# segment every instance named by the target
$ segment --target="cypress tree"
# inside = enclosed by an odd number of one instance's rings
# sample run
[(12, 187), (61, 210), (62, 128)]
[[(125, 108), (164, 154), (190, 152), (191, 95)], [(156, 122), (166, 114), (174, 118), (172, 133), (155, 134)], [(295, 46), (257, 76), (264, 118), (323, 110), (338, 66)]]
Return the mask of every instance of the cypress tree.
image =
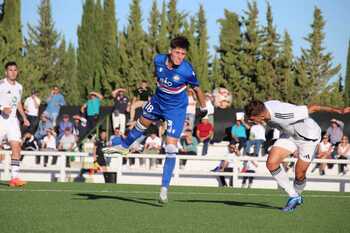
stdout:
[(197, 40), (198, 46), (198, 62), (196, 67), (195, 68), (203, 90), (209, 90), (210, 88), (210, 83), (208, 79), (208, 62), (209, 58), (208, 45), (208, 41), (207, 22), (203, 5), (201, 4), (199, 9), (198, 16), (198, 20), (196, 24), (196, 31), (198, 36)]
[(349, 39), (348, 47), (347, 60), (347, 64), (345, 77), (344, 94), (344, 102), (346, 106), (350, 106), (350, 41)]
[(95, 0), (86, 0), (83, 6), (82, 22), (80, 26), (78, 26), (78, 48), (77, 52), (78, 70), (78, 78), (82, 83), (80, 92), (81, 96), (84, 100), (90, 91), (102, 91), (102, 77), (104, 76), (103, 63), (103, 50), (104, 42), (101, 43), (101, 36), (103, 32), (103, 10), (101, 4), (99, 0), (95, 4)]
[(158, 39), (160, 24), (160, 14), (158, 9), (157, 2), (158, 1), (154, 0), (152, 4), (152, 6), (150, 14), (148, 20), (148, 32), (146, 38), (147, 47), (146, 45), (144, 49), (143, 48), (144, 54), (144, 62), (146, 63), (146, 67), (148, 67), (148, 75), (147, 79), (150, 80), (152, 85), (155, 85), (155, 82), (153, 78), (154, 66), (153, 59), (156, 53), (157, 53)]
[(178, 12), (177, 7), (177, 0), (170, 0), (168, 4), (168, 12), (167, 16), (168, 20), (168, 28), (169, 38), (171, 39), (177, 35), (178, 35), (181, 33), (181, 29), (183, 25), (186, 15), (183, 13)]
[(257, 63), (257, 81), (256, 86), (259, 91), (259, 99), (267, 99), (269, 98), (278, 99), (280, 95), (279, 91), (279, 83), (277, 79), (276, 69), (277, 65), (277, 57), (278, 51), (279, 35), (277, 34), (275, 26), (273, 24), (273, 20), (271, 7), (268, 2), (266, 16), (267, 22), (267, 26), (263, 28), (261, 39), (261, 59)]
[(286, 30), (284, 33), (284, 37), (281, 48), (281, 51), (278, 57), (278, 66), (277, 64), (278, 70), (277, 68), (278, 83), (280, 98), (282, 101), (289, 102), (297, 102), (294, 98), (294, 91), (295, 89), (294, 84), (295, 80), (293, 72), (293, 60), (292, 45), (292, 41), (288, 32)]
[(160, 25), (158, 37), (157, 50), (158, 53), (167, 53), (168, 49), (169, 49), (168, 34), (167, 28), (168, 28), (167, 16), (166, 5), (165, 0), (164, 0), (162, 4), (162, 9), (160, 17)]
[(29, 35), (27, 47), (28, 52), (27, 57), (32, 64), (40, 70), (40, 74), (36, 82), (37, 87), (39, 91), (46, 96), (50, 91), (48, 87), (56, 85), (57, 81), (61, 78), (58, 71), (62, 68), (59, 65), (60, 58), (58, 50), (58, 44), (61, 36), (54, 28), (54, 23), (52, 19), (51, 11), (51, 7), (50, 0), (42, 0), (40, 5), (38, 8), (39, 17), (39, 21), (38, 26), (33, 26), (28, 23), (28, 33)]
[(224, 86), (231, 91), (233, 99), (233, 105), (236, 107), (241, 107), (245, 105), (249, 101), (250, 95), (250, 81), (247, 77), (242, 76), (240, 71), (241, 67), (240, 55), (241, 45), (240, 23), (236, 14), (225, 9), (225, 18), (217, 20), (221, 26), (219, 40), (220, 38), (220, 45), (218, 50), (220, 57), (221, 70), (223, 74), (223, 80), (217, 80), (216, 82), (222, 86)]
[[(133, 0), (130, 6), (130, 14), (128, 20), (128, 24), (126, 34), (126, 50), (128, 57), (128, 74), (129, 72), (127, 85), (129, 89), (134, 89), (142, 79), (144, 79), (148, 76), (149, 72), (148, 68), (145, 64), (143, 60), (143, 50), (146, 46), (145, 39), (145, 33), (142, 27), (142, 19), (140, 5), (140, 0)], [(152, 79), (148, 81), (153, 81)]]
[(116, 15), (115, 8), (115, 0), (105, 0), (103, 8), (103, 46), (102, 50), (103, 55), (102, 60), (103, 66), (104, 76), (102, 80), (103, 88), (102, 92), (106, 92), (109, 94), (116, 85), (116, 81), (119, 77), (117, 72), (119, 63), (118, 60), (117, 41), (118, 43), (117, 32), (117, 23), (115, 15)]
[(329, 79), (338, 73), (341, 67), (340, 65), (333, 66), (332, 62), (331, 64), (332, 57), (331, 53), (326, 53), (323, 44), (325, 36), (323, 30), (325, 23), (320, 9), (316, 7), (314, 11), (314, 17), (312, 25), (311, 23), (312, 32), (307, 36), (306, 41), (310, 43), (310, 49), (302, 49), (302, 55), (300, 59), (305, 65), (305, 72), (307, 76), (308, 81), (306, 82), (310, 85), (307, 86), (308, 93), (304, 93), (303, 98), (311, 102), (320, 102), (320, 95), (321, 91), (325, 89), (328, 84)]
[(239, 68), (241, 73), (249, 86), (248, 89), (249, 95), (254, 98), (259, 98), (267, 96), (262, 87), (256, 88), (258, 81), (257, 67), (258, 61), (261, 57), (259, 50), (260, 46), (260, 33), (258, 25), (258, 10), (256, 2), (252, 3), (248, 2), (248, 11), (245, 11), (246, 18), (244, 18), (242, 23), (245, 29), (243, 33), (242, 40), (242, 53), (240, 53), (240, 63)]
[[(21, 54), (23, 47), (23, 39), (21, 27), (21, 19), (20, 15), (21, 7), (21, 0), (4, 0), (2, 7), (2, 16), (0, 24), (0, 30), (1, 42), (2, 46), (0, 46), (1, 62), (4, 63), (10, 60), (14, 60), (19, 61), (22, 54)], [(1, 66), (1, 70), (3, 69)]]

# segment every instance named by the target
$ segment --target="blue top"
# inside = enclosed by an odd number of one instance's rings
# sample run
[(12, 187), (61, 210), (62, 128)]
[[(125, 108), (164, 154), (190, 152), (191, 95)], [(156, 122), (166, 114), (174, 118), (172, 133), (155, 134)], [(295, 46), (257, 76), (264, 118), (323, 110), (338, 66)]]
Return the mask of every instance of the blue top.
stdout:
[(155, 73), (157, 80), (157, 88), (154, 96), (159, 102), (161, 106), (166, 106), (169, 108), (173, 108), (186, 107), (188, 103), (187, 90), (186, 92), (187, 85), (195, 86), (199, 86), (199, 82), (193, 69), (191, 64), (185, 59), (179, 66), (170, 69), (166, 66), (166, 62), (169, 56), (165, 54), (159, 54), (154, 57)]
[(231, 129), (231, 134), (237, 137), (243, 138), (247, 138), (246, 130), (245, 126), (241, 124), (239, 127), (237, 124), (234, 124)]
[(121, 136), (113, 135), (112, 135), (110, 139), (111, 146), (121, 145), (122, 141), (122, 140)]
[(60, 110), (61, 106), (65, 105), (65, 100), (62, 94), (59, 93), (59, 94), (52, 95), (48, 98), (47, 102), (47, 106), (45, 111), (49, 112), (50, 113), (56, 113), (58, 114)]
[(100, 102), (101, 102), (99, 98), (98, 97), (94, 97), (96, 98), (89, 99), (86, 104), (87, 108), (87, 116), (92, 116), (99, 115), (100, 109)]

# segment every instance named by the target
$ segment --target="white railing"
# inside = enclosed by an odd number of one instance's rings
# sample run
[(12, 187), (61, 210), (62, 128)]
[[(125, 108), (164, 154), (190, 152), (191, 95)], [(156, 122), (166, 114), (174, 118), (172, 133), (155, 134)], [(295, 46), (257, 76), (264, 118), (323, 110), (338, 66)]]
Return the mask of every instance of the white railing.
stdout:
[[(176, 165), (174, 171), (174, 182), (181, 176), (201, 176), (208, 177), (212, 176), (214, 177), (221, 176), (232, 177), (233, 181), (233, 187), (239, 187), (239, 177), (263, 177), (267, 178), (272, 176), (268, 171), (255, 173), (248, 173), (240, 172), (238, 168), (241, 161), (247, 161), (249, 160), (257, 162), (265, 162), (267, 157), (254, 157), (242, 156), (238, 157), (218, 156), (188, 156), (180, 155), (176, 157)], [(91, 157), (89, 153), (83, 152), (43, 151), (22, 151), (22, 155), (26, 156), (58, 156), (58, 165), (50, 168), (42, 167), (21, 168), (21, 171), (26, 172), (55, 172), (59, 174), (59, 181), (63, 182), (67, 181), (66, 177), (68, 172), (79, 172), (81, 168), (66, 168), (66, 157), (69, 156), (82, 157), (80, 158)], [(232, 172), (221, 172), (186, 170), (179, 169), (180, 160), (214, 161), (233, 159), (234, 168)], [(161, 170), (156, 171), (147, 169), (141, 170), (134, 170), (123, 167), (122, 160), (123, 156), (113, 154), (105, 156), (113, 158), (115, 162), (107, 169), (111, 172), (116, 172), (119, 180), (124, 174), (136, 174), (140, 173), (145, 175), (150, 174), (157, 174), (161, 175)], [(0, 151), (0, 154), (6, 155), (0, 166), (0, 172), (3, 171), (3, 174), (0, 179), (5, 180), (9, 180), (10, 176), (10, 171), (11, 151)], [(337, 182), (342, 181), (350, 181), (350, 176), (348, 175), (343, 176), (335, 175), (327, 175), (319, 176), (321, 175), (308, 174), (308, 179), (328, 180)], [(151, 159), (164, 159), (165, 155), (153, 154), (130, 154), (125, 157), (127, 158), (139, 158), (146, 159), (146, 163), (149, 164)], [(314, 159), (312, 163), (350, 164), (350, 160)], [(295, 158), (291, 158), (284, 160), (287, 162), (296, 162)], [(291, 177), (294, 174), (290, 174)]]

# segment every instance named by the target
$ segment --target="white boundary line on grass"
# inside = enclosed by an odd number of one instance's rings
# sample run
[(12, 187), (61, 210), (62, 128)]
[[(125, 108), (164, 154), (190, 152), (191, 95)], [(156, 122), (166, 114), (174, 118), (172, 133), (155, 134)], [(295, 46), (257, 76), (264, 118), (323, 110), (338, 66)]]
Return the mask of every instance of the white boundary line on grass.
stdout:
[[(126, 194), (157, 194), (160, 192), (150, 191), (138, 191), (116, 190), (79, 190), (59, 189), (0, 189), (0, 192), (62, 192), (71, 193), (78, 192), (83, 193), (81, 192), (92, 193), (105, 193)], [(241, 193), (220, 193), (186, 192), (179, 192), (175, 191), (168, 194), (173, 195), (198, 195), (221, 196), (236, 196), (269, 197), (285, 197), (285, 194), (272, 194), (274, 193), (266, 194)], [(305, 197), (320, 198), (350, 198), (350, 195), (334, 195), (324, 194), (326, 195), (318, 194), (306, 194)]]

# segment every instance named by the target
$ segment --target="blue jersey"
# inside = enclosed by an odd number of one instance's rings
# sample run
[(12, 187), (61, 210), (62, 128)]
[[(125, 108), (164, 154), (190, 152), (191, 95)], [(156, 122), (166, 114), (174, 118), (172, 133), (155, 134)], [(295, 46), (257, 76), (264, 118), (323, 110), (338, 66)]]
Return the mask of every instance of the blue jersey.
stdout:
[(196, 76), (191, 64), (185, 59), (177, 68), (170, 69), (166, 66), (166, 62), (169, 56), (165, 54), (157, 54), (154, 59), (155, 73), (157, 80), (157, 88), (155, 93), (155, 97), (158, 101), (160, 105), (164, 107), (169, 109), (176, 108), (185, 108), (188, 104), (188, 98), (186, 89), (187, 85), (196, 86), (200, 86)]
[(165, 120), (167, 123), (167, 135), (176, 138), (180, 137), (184, 124), (188, 102), (187, 89), (186, 91), (187, 85), (195, 86), (199, 86), (199, 83), (190, 63), (185, 60), (176, 68), (169, 70), (166, 65), (167, 55), (159, 54), (154, 57), (155, 72), (157, 79), (157, 88), (155, 94), (147, 104), (143, 108), (143, 117), (153, 121), (161, 119)]

